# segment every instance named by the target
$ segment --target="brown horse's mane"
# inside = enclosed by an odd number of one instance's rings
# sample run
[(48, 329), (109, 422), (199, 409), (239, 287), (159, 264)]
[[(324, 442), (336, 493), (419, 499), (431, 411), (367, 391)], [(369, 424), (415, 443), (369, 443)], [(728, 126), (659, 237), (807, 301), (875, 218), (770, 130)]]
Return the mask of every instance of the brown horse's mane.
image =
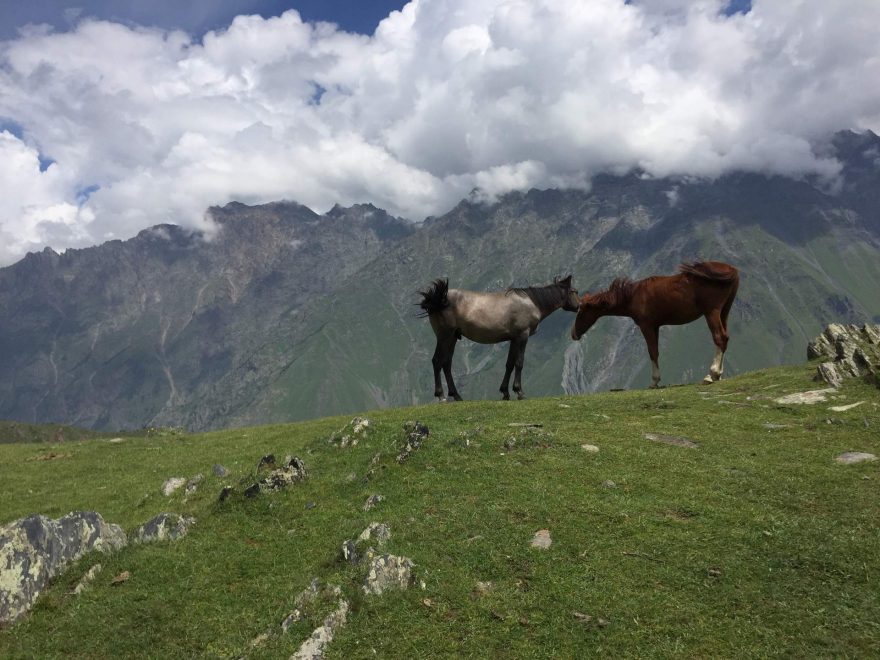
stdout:
[(591, 296), (592, 299), (601, 304), (607, 305), (609, 307), (615, 307), (629, 301), (635, 289), (636, 282), (626, 277), (619, 277), (614, 280), (606, 291), (599, 292)]

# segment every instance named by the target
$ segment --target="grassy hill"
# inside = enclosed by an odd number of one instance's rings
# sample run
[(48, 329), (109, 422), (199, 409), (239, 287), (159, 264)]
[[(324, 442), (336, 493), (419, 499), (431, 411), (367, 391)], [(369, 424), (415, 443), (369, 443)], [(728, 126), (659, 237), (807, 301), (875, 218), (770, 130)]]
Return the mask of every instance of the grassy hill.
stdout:
[[(848, 449), (880, 454), (880, 390), (862, 383), (849, 383), (831, 400), (811, 406), (776, 404), (774, 397), (815, 388), (808, 365), (751, 372), (717, 384), (507, 402), (479, 401), (370, 412), (371, 432), (356, 447), (340, 448), (327, 440), (350, 419), (343, 417), (198, 435), (0, 446), (0, 520), (8, 521), (36, 511), (56, 517), (74, 509), (93, 509), (130, 530), (161, 511), (186, 512), (199, 520), (187, 537), (174, 543), (130, 547), (112, 556), (87, 556), (56, 581), (25, 620), (0, 634), (0, 657), (288, 657), (327, 613), (314, 610), (307, 619), (252, 650), (248, 643), (266, 630), (278, 631), (297, 594), (315, 577), (340, 585), (352, 604), (349, 622), (330, 647), (330, 657), (551, 657), (620, 656), (755, 657), (876, 656), (880, 651), (880, 608), (876, 588), (880, 574), (880, 462), (840, 466), (833, 457)], [(340, 560), (340, 544), (356, 536), (372, 521), (388, 522), (393, 534), (386, 551), (412, 558), (424, 587), (372, 597), (359, 593), (362, 570)], [(309, 470), (310, 479), (279, 494), (216, 501), (222, 484), (237, 485), (266, 453), (300, 455)], [(430, 427), (430, 437), (405, 463), (394, 460), (403, 442), (402, 423), (416, 418)], [(196, 495), (163, 497), (158, 491), (166, 478), (206, 474)], [(71, 587), (97, 561), (105, 566), (91, 592), (70, 596)], [(700, 444), (695, 449), (650, 442), (644, 433), (682, 435)], [(546, 551), (528, 544), (539, 529), (549, 529), (554, 544)], [(378, 492), (387, 498), (370, 512), (361, 510), (366, 497)], [(215, 462), (233, 471), (225, 480), (210, 475)], [(120, 586), (109, 585), (112, 578), (126, 569), (132, 577)], [(831, 412), (830, 406), (866, 402), (846, 412)], [(600, 447), (598, 454), (580, 448), (584, 442)], [(510, 424), (542, 424), (531, 431)], [(60, 454), (52, 460), (35, 460), (49, 452)]]

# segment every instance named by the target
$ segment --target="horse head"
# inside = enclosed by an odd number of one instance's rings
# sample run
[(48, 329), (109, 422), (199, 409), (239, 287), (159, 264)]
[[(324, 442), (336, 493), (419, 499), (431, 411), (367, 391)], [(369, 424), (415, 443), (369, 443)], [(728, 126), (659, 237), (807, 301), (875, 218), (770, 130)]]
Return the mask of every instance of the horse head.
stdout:
[(579, 302), (578, 291), (571, 286), (572, 280), (572, 276), (570, 274), (563, 278), (556, 277), (553, 282), (562, 290), (563, 298), (562, 309), (566, 311), (577, 312), (579, 307)]
[(605, 312), (605, 303), (595, 296), (585, 293), (579, 302), (576, 319), (572, 327), (571, 336), (573, 340), (577, 341), (586, 333)]

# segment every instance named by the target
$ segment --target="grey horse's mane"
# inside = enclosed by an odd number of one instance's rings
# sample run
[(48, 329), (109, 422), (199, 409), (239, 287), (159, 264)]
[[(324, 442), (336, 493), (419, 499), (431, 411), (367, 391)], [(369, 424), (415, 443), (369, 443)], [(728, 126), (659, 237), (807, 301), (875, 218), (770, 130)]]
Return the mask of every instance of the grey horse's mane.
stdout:
[(561, 278), (556, 276), (553, 283), (548, 285), (536, 287), (511, 287), (506, 290), (507, 295), (514, 294), (529, 298), (542, 312), (551, 310), (560, 307), (564, 301), (570, 289), (563, 288), (560, 284)]

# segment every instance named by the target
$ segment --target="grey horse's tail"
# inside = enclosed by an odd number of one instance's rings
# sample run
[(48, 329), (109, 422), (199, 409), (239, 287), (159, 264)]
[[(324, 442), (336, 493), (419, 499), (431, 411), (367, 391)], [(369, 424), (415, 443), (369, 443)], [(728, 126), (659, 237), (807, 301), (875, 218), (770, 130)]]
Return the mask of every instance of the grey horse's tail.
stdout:
[(422, 309), (421, 317), (426, 317), (442, 311), (447, 308), (450, 304), (447, 297), (448, 291), (448, 279), (438, 278), (431, 283), (427, 290), (418, 292), (423, 298), (422, 302), (417, 303)]

